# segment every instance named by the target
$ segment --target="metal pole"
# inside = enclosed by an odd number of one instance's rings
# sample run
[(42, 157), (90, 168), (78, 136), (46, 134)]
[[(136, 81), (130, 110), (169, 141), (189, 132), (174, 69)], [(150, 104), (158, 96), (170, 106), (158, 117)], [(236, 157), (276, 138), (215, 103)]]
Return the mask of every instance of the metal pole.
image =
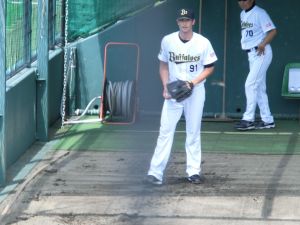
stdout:
[(62, 4), (61, 13), (62, 14), (61, 19), (61, 32), (62, 42), (62, 46), (65, 46), (66, 45), (65, 40), (65, 35), (66, 35), (65, 31), (66, 27), (65, 28), (66, 19), (65, 21), (66, 17), (65, 19), (66, 15), (66, 0), (62, 0)]
[(223, 60), (224, 58), (223, 67), (223, 84), (222, 89), (223, 87), (222, 100), (222, 112), (220, 116), (222, 120), (226, 118), (226, 112), (225, 114), (226, 107), (225, 109), (226, 103), (226, 74), (227, 66), (226, 68), (227, 62), (227, 31), (228, 13), (228, 2), (229, 1), (225, 0), (225, 4), (224, 23), (224, 53)]
[(5, 126), (6, 92), (6, 44), (5, 46), (6, 40), (6, 1), (1, 0), (0, 3), (0, 86), (0, 140), (0, 186), (1, 186), (5, 185), (6, 177), (6, 145)]
[(48, 120), (49, 122), (48, 113), (48, 77), (49, 45), (48, 25), (49, 11), (49, 0), (38, 0), (38, 35), (37, 58), (37, 111), (37, 139), (43, 141), (48, 141), (48, 125), (49, 127)]
[(31, 38), (32, 34), (31, 30), (32, 30), (31, 24), (32, 12), (32, 5), (31, 0), (25, 0), (24, 3), (24, 14), (23, 19), (25, 20), (24, 25), (24, 59), (26, 67), (30, 67), (31, 61)]
[(199, 27), (199, 32), (201, 35), (201, 31), (202, 25), (201, 27), (202, 17), (202, 9), (203, 5), (202, 4), (202, 0), (199, 0), (199, 19), (198, 23)]
[(49, 49), (54, 50), (55, 36), (55, 23), (56, 25), (55, 16), (56, 18), (55, 11), (55, 5), (56, 0), (50, 0), (49, 3), (49, 14), (48, 12), (49, 18)]

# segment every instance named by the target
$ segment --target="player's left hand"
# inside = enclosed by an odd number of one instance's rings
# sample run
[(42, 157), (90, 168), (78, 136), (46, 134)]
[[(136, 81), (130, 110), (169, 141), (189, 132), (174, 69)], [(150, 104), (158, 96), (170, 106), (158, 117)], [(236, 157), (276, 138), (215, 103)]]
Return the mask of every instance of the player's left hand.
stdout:
[(189, 97), (192, 93), (194, 85), (192, 85), (194, 84), (190, 81), (177, 80), (167, 84), (167, 88), (169, 93), (174, 100), (175, 98), (177, 102), (180, 102), (184, 100)]

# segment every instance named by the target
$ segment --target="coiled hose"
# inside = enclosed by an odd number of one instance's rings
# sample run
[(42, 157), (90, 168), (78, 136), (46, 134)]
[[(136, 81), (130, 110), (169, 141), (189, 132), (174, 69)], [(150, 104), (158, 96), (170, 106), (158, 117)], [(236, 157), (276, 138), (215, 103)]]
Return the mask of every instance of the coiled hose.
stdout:
[(132, 118), (134, 114), (135, 106), (135, 100), (136, 96), (135, 91), (135, 85), (134, 81), (131, 81), (127, 80), (125, 81), (119, 81), (115, 82), (109, 81), (106, 82), (105, 93), (105, 98), (106, 100), (104, 104), (105, 105), (106, 121), (130, 121)]

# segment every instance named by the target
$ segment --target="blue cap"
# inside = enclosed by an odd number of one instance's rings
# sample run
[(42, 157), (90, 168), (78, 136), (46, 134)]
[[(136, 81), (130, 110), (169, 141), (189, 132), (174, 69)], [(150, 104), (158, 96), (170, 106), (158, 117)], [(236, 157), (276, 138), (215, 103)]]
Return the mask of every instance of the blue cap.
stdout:
[(177, 19), (193, 19), (195, 18), (193, 10), (185, 8), (180, 9), (178, 10)]

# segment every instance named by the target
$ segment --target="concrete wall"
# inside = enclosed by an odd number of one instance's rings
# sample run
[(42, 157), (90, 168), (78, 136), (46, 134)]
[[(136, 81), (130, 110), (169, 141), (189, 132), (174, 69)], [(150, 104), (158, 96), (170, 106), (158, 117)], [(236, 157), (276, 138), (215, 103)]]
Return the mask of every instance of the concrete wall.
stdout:
[(59, 49), (50, 54), (49, 67), (49, 86), (48, 93), (49, 91), (48, 101), (49, 107), (48, 111), (49, 115), (49, 126), (50, 126), (60, 118), (60, 111), (62, 95), (63, 80), (64, 56), (63, 52)]
[(30, 69), (25, 71), (24, 70), (25, 74), (19, 74), (15, 76), (7, 82), (7, 104), (6, 111), (7, 109), (6, 118), (6, 145), (7, 166), (11, 165), (16, 159), (22, 155), (35, 140), (36, 126), (35, 128), (36, 120), (35, 110), (36, 106), (36, 82), (35, 80), (36, 74), (34, 69)]
[[(21, 72), (7, 81), (6, 120), (6, 160), (7, 167), (13, 164), (36, 140), (36, 75), (35, 64), (31, 69), (26, 69)], [(53, 124), (60, 116), (60, 103), (62, 92), (63, 56), (62, 50), (57, 50), (50, 53), (49, 68), (49, 97), (48, 101), (49, 109), (49, 126)]]

